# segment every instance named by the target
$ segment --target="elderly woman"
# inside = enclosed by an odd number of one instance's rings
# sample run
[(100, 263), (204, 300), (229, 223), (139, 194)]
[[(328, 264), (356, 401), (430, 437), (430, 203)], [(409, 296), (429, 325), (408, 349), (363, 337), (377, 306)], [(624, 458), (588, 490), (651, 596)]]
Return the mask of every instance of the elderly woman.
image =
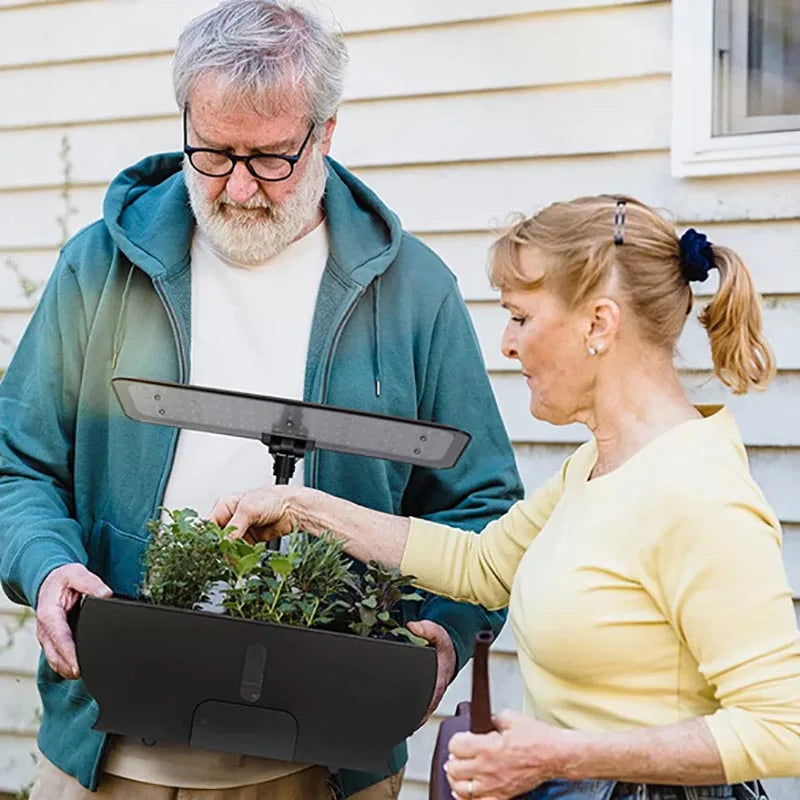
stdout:
[(679, 240), (671, 224), (634, 199), (602, 196), (558, 203), (515, 225), (492, 249), (491, 277), (510, 316), (503, 338), (503, 354), (521, 363), (533, 416), (557, 425), (582, 422), (593, 434), (547, 483), (478, 535), (425, 521), (383, 515), (307, 488), (275, 487), (220, 500), (213, 515), (251, 538), (269, 538), (297, 527), (313, 534), (333, 530), (353, 557), (400, 567), (427, 590), (494, 608), (509, 606), (525, 690), (523, 714), (505, 711), (495, 719), (499, 731), (484, 735), (460, 734), (452, 739), (448, 775), (455, 798), (508, 798), (531, 791), (531, 799), (654, 800), (761, 797), (756, 778), (800, 773), (800, 641), (781, 555), (779, 523), (749, 473), (745, 449), (731, 413), (723, 407), (692, 406), (673, 366), (673, 351), (693, 302), (690, 281), (705, 280), (712, 267), (719, 271), (719, 290), (699, 317), (709, 334), (716, 375), (737, 393), (764, 387), (774, 373), (773, 356), (761, 333), (760, 307), (746, 266), (735, 253), (690, 229)]

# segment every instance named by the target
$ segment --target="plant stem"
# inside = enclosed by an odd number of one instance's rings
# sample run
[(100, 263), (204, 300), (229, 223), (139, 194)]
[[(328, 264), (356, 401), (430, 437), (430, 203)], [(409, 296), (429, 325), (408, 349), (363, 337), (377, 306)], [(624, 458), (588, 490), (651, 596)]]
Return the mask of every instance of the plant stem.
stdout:
[(313, 621), (316, 614), (319, 608), (320, 602), (320, 598), (316, 597), (314, 602), (314, 606), (311, 612), (308, 616), (306, 620), (307, 627), (312, 627)]
[[(272, 602), (270, 609), (270, 614), (275, 614), (275, 611), (278, 600), (280, 597), (285, 581), (285, 580), (281, 578), (278, 583), (278, 587)], [(276, 620), (279, 621), (279, 618)]]

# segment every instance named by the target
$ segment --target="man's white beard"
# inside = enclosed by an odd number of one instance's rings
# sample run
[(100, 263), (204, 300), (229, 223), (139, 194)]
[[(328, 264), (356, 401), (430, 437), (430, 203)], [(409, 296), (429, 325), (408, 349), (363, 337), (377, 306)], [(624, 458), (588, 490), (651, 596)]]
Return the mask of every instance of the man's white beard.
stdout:
[(280, 205), (271, 203), (261, 189), (245, 203), (237, 204), (230, 199), (226, 189), (213, 200), (209, 200), (200, 175), (189, 164), (188, 159), (184, 159), (183, 168), (191, 206), (200, 229), (220, 255), (243, 265), (254, 266), (261, 264), (287, 247), (311, 224), (318, 209), (325, 189), (326, 167), (316, 146), (308, 155), (304, 173), (300, 182)]

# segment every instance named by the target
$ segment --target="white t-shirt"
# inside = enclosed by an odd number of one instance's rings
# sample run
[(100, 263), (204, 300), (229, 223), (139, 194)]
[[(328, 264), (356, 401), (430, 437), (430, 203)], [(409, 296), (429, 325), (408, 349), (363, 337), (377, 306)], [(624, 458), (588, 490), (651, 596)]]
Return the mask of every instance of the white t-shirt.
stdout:
[[(192, 246), (192, 332), (190, 382), (196, 385), (302, 400), (307, 352), (318, 288), (328, 255), (327, 226), (323, 223), (259, 267), (242, 266), (219, 256), (204, 237), (196, 234)], [(163, 504), (166, 509), (194, 508), (201, 516), (207, 516), (220, 495), (244, 491), (273, 483), (272, 458), (263, 444), (255, 440), (187, 430), (181, 430)], [(302, 462), (298, 463), (292, 483), (302, 483)]]
[[(324, 222), (260, 266), (245, 266), (220, 256), (200, 233), (196, 231), (191, 248), (192, 279), (191, 320), (192, 331), (190, 384), (302, 400), (307, 352), (319, 285), (329, 252), (327, 227)], [(207, 516), (220, 496), (274, 483), (272, 459), (263, 443), (255, 440), (187, 430), (180, 431), (176, 451), (163, 502), (164, 509), (194, 508), (201, 516)], [(130, 737), (114, 737), (104, 769), (110, 774), (147, 783), (190, 788), (230, 788), (276, 779), (303, 769), (302, 764), (168, 745), (149, 747)], [(302, 460), (297, 464), (292, 484), (302, 484)]]

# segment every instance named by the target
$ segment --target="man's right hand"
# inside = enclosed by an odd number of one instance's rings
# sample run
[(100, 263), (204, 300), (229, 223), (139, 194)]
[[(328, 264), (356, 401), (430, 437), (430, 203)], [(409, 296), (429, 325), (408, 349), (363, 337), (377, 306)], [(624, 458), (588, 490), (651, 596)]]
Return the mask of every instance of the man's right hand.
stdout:
[(39, 592), (36, 612), (37, 624), (37, 637), (48, 663), (55, 672), (68, 679), (76, 679), (80, 676), (75, 645), (67, 619), (67, 615), (83, 594), (99, 597), (111, 597), (112, 591), (101, 579), (80, 563), (70, 563), (57, 568), (50, 572), (42, 583)]

